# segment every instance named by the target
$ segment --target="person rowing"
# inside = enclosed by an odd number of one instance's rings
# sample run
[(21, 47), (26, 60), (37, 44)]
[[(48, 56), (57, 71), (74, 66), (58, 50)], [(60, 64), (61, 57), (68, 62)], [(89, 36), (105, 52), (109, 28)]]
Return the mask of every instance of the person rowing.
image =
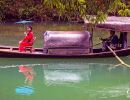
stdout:
[(107, 46), (109, 46), (114, 50), (118, 49), (118, 44), (119, 40), (117, 34), (116, 36), (115, 31), (111, 30), (110, 32), (110, 36), (107, 38), (105, 39), (99, 38), (103, 41), (102, 44), (103, 42), (102, 51), (108, 51), (109, 50)]

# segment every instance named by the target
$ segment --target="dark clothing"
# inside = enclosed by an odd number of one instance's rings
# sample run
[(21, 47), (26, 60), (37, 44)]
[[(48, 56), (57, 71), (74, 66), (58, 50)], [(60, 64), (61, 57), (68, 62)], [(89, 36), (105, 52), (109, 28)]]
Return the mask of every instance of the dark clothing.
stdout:
[(121, 48), (127, 48), (127, 32), (121, 32), (120, 34), (119, 43)]
[(118, 45), (119, 39), (118, 41), (118, 36), (117, 35), (113, 35), (112, 37), (111, 35), (110, 41), (111, 39), (111, 43), (114, 47), (114, 45)]
[(119, 48), (118, 47), (118, 45), (119, 39), (118, 41), (118, 36), (114, 34), (115, 35), (113, 35), (106, 39), (102, 39), (103, 41), (103, 49), (102, 47), (103, 51), (108, 51), (108, 50), (107, 46), (111, 46), (115, 49)]

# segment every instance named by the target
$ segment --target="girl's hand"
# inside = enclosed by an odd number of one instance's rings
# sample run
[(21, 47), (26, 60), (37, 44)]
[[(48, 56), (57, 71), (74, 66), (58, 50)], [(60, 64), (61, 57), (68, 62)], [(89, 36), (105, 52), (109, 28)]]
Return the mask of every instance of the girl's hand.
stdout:
[(24, 32), (25, 36), (27, 33), (28, 32)]

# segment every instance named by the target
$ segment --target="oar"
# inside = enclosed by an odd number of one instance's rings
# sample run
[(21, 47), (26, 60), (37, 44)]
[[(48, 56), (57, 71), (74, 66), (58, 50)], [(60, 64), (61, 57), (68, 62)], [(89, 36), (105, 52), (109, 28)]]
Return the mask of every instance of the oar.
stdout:
[(121, 63), (115, 66), (123, 65), (130, 68), (130, 65), (126, 64), (121, 58), (120, 59), (118, 55), (117, 57), (117, 54), (109, 47), (111, 46), (107, 46), (109, 50), (113, 53), (116, 58), (116, 59)]

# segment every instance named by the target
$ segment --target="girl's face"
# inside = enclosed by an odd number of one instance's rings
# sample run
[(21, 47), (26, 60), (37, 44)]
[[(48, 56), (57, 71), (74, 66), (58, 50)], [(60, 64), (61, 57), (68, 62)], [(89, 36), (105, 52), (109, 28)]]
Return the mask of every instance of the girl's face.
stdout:
[(32, 30), (31, 29), (30, 27), (27, 27), (27, 30), (28, 32)]
[(17, 68), (19, 68), (19, 72), (26, 72), (26, 67), (22, 65), (21, 65)]

